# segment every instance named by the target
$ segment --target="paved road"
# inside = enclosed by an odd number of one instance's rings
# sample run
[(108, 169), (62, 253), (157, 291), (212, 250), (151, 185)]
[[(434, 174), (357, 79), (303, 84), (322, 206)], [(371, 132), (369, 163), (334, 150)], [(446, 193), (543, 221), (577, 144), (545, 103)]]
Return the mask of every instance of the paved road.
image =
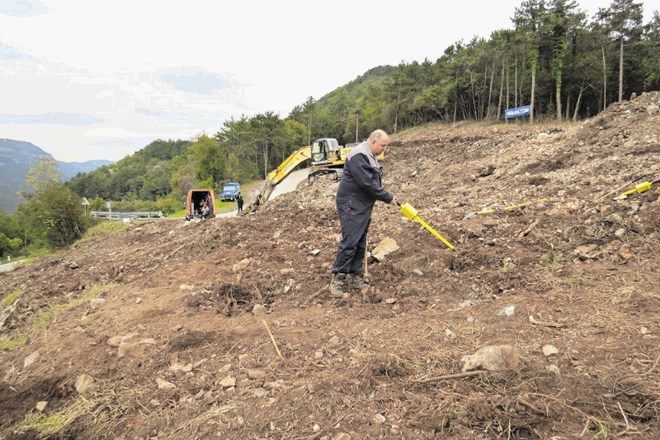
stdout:
[(304, 169), (297, 170), (291, 173), (278, 184), (274, 189), (269, 199), (272, 200), (278, 196), (287, 193), (295, 191), (300, 183), (306, 180), (308, 176), (309, 172), (309, 168), (302, 168)]
[(217, 218), (222, 218), (233, 217), (237, 216), (237, 210), (235, 210), (231, 211), (222, 213), (219, 213), (214, 216)]
[(9, 272), (13, 270), (14, 270), (16, 262), (11, 262), (11, 263), (3, 264), (0, 265), (0, 273), (5, 272)]

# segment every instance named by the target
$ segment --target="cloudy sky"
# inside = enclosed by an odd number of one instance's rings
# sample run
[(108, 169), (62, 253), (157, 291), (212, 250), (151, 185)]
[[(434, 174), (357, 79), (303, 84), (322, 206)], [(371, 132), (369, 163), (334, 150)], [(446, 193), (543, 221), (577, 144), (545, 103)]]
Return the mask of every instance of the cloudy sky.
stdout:
[[(140, 149), (155, 139), (190, 139), (203, 133), (214, 135), (226, 120), (272, 110), (285, 118), (293, 107), (311, 96), (317, 99), (355, 78), (374, 66), (425, 60), (435, 61), (451, 43), (478, 36), (487, 38), (493, 30), (512, 27), (510, 18), (521, 1), (508, 0), (488, 1), (481, 0), (439, 1), (408, 0), (394, 3), (368, 0), (337, 0), (321, 2), (297, 0), (185, 0), (0, 0), (0, 137), (32, 142), (59, 160), (71, 162), (98, 159), (117, 160)], [(591, 18), (598, 8), (609, 6), (609, 0), (577, 0)], [(646, 1), (644, 22), (649, 22), (652, 12)]]

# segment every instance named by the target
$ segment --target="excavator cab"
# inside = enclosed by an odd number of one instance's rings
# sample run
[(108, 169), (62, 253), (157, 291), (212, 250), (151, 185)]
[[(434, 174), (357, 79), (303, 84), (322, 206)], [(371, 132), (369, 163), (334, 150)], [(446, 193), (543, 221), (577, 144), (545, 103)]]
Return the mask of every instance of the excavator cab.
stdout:
[(313, 142), (311, 149), (311, 159), (314, 164), (322, 164), (336, 161), (340, 147), (337, 140), (333, 138), (322, 138)]

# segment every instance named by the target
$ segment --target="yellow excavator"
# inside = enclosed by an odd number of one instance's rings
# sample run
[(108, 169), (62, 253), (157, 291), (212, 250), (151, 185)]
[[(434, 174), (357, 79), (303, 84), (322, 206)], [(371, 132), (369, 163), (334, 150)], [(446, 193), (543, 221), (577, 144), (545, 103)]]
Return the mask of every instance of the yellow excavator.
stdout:
[(344, 147), (340, 145), (336, 139), (332, 138), (322, 138), (313, 142), (311, 146), (311, 165), (308, 178), (313, 181), (314, 177), (326, 174), (334, 174), (336, 178), (340, 177), (342, 169), (346, 161), (346, 157), (352, 148), (359, 144), (354, 144)]
[[(308, 180), (312, 181), (315, 177), (327, 174), (334, 174), (336, 180), (340, 177), (348, 152), (359, 144), (350, 144), (346, 147), (339, 145), (337, 139), (331, 138), (321, 138), (314, 141), (311, 146), (305, 146), (293, 152), (274, 170), (269, 173), (263, 188), (253, 204), (247, 207), (241, 214), (244, 215), (255, 211), (268, 200), (277, 184), (278, 184), (300, 165), (306, 162), (310, 161)], [(382, 155), (378, 157), (382, 160)]]

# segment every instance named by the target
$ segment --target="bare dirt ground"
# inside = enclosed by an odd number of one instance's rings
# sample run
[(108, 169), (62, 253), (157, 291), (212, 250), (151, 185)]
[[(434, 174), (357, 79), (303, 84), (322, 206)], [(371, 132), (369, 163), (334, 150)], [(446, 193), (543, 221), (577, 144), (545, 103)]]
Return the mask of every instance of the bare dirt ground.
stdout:
[[(377, 204), (371, 228), (369, 250), (388, 237), (400, 248), (368, 266), (373, 288), (341, 300), (331, 299), (326, 289), (340, 231), (334, 205), (335, 181), (319, 179), (296, 192), (278, 197), (251, 215), (187, 223), (166, 221), (127, 225), (121, 232), (88, 237), (69, 249), (0, 275), (0, 291), (3, 302), (0, 365), (0, 437), (8, 439), (211, 439), (361, 439), (394, 438), (493, 439), (660, 438), (660, 276), (657, 253), (660, 248), (660, 192), (656, 188), (615, 201), (615, 195), (641, 182), (660, 178), (660, 93), (649, 93), (612, 107), (581, 124), (431, 126), (395, 135), (384, 164), (387, 187), (457, 247), (452, 252), (417, 223), (407, 220), (394, 207)], [(467, 367), (464, 358), (487, 346), (501, 347), (500, 363)]]

